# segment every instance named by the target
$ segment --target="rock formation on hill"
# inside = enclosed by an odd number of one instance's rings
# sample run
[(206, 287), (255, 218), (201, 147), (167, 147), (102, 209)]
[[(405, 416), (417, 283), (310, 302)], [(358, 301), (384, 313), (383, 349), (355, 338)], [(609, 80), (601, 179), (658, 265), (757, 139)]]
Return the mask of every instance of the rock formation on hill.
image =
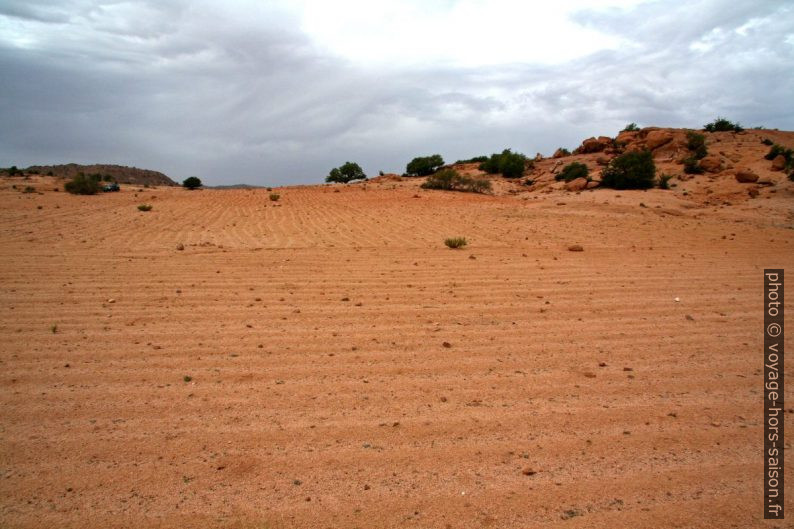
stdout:
[(63, 165), (41, 166), (33, 166), (26, 168), (26, 172), (65, 178), (72, 178), (81, 172), (87, 175), (98, 174), (103, 176), (108, 175), (120, 183), (138, 185), (163, 186), (174, 186), (179, 185), (164, 174), (157, 171), (117, 165), (98, 164), (84, 165), (72, 163)]

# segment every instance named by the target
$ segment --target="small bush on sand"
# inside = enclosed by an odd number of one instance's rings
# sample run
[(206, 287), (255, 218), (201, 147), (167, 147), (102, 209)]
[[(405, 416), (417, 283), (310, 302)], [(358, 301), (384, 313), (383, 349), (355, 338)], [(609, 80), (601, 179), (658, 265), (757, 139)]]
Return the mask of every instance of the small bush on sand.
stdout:
[(92, 178), (88, 177), (82, 173), (80, 173), (64, 185), (64, 189), (69, 193), (83, 195), (93, 195), (99, 192), (101, 189), (100, 183)]
[(490, 192), (492, 188), (490, 181), (483, 179), (476, 179), (461, 175), (456, 171), (452, 169), (446, 169), (433, 174), (420, 186), (425, 189), (447, 190), (480, 193)]
[(588, 168), (585, 164), (578, 162), (573, 162), (564, 167), (561, 172), (554, 176), (556, 180), (563, 180), (568, 182), (578, 178), (588, 178)]
[(659, 178), (658, 185), (660, 189), (666, 190), (670, 189), (669, 181), (673, 178), (673, 175), (667, 174), (661, 174)]
[(22, 192), (27, 194), (30, 193), (35, 193), (36, 191), (36, 189), (34, 187), (30, 186), (26, 186), (23, 190)]
[(348, 161), (338, 168), (334, 168), (331, 170), (326, 178), (326, 182), (331, 183), (347, 183), (356, 180), (366, 180), (367, 178), (361, 167), (356, 163)]
[(687, 148), (693, 152), (694, 156), (697, 160), (704, 158), (707, 154), (707, 148), (705, 142), (705, 135), (692, 131), (687, 131)]
[(137, 207), (139, 211), (147, 212), (152, 210), (153, 206), (149, 204), (142, 204)]
[(745, 129), (738, 123), (733, 123), (725, 118), (719, 117), (712, 122), (704, 125), (704, 130), (709, 132), (732, 131), (737, 132), (741, 132)]
[(275, 202), (279, 201), (280, 197), (280, 194), (275, 193), (271, 193), (270, 195), (269, 193), (269, 199), (274, 202)]
[(647, 189), (653, 187), (655, 182), (655, 166), (652, 155), (649, 151), (625, 153), (613, 159), (602, 173), (602, 186), (617, 189)]
[(417, 157), (407, 164), (406, 169), (406, 175), (411, 176), (427, 176), (436, 172), (444, 163), (442, 156), (438, 154), (424, 157)]
[(455, 237), (453, 238), (447, 238), (444, 242), (446, 246), (452, 249), (456, 249), (464, 247), (468, 244), (464, 237)]

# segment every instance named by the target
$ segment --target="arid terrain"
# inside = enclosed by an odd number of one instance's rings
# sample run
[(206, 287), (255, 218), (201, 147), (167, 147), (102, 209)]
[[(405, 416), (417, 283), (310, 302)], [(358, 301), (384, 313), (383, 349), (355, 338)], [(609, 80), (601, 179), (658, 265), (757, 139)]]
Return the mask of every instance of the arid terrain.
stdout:
[[(763, 268), (794, 268), (794, 184), (769, 168), (756, 132), (725, 138), (725, 158), (774, 180), (771, 185), (739, 184), (729, 170), (678, 180), (673, 190), (569, 192), (559, 183), (533, 187), (499, 181), (494, 196), (419, 189), (422, 179), (383, 177), (363, 184), (279, 188), (280, 200), (272, 202), (266, 189), (189, 191), (174, 187), (142, 188), (124, 185), (119, 193), (77, 197), (63, 192), (63, 181), (52, 177), (0, 178), (0, 527), (7, 528), (588, 528), (719, 528), (790, 527), (762, 520)], [(536, 164), (537, 182), (548, 182), (555, 158)], [(468, 238), (466, 249), (448, 250), (442, 241), (455, 235)], [(789, 516), (794, 515), (794, 476), (786, 486)], [(597, 168), (596, 153), (572, 156)], [(676, 170), (671, 157), (661, 169)]]

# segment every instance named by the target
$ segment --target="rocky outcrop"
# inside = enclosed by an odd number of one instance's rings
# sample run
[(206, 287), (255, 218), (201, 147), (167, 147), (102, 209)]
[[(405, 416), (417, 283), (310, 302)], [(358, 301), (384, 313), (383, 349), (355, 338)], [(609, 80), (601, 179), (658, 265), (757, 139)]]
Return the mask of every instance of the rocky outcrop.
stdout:
[(611, 138), (604, 136), (600, 136), (597, 138), (594, 137), (584, 140), (581, 146), (575, 150), (575, 154), (584, 154), (602, 152), (607, 148), (612, 146), (613, 141)]

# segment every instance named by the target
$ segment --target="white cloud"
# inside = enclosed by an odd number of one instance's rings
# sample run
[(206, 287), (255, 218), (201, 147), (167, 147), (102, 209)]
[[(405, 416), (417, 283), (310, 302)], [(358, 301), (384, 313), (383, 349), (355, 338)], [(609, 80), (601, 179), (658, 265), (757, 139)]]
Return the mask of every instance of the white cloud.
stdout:
[(443, 2), (388, 0), (377, 1), (341, 0), (330, 2), (319, 0), (304, 0), (298, 3), (302, 30), (321, 48), (358, 64), (402, 67), (432, 64), (459, 67), (476, 67), (515, 63), (556, 64), (620, 45), (620, 39), (591, 28), (584, 28), (571, 20), (570, 15), (581, 9), (626, 7), (640, 3), (636, 0), (602, 0), (598, 1), (564, 0), (553, 2), (528, 2), (520, 0), (466, 0)]

